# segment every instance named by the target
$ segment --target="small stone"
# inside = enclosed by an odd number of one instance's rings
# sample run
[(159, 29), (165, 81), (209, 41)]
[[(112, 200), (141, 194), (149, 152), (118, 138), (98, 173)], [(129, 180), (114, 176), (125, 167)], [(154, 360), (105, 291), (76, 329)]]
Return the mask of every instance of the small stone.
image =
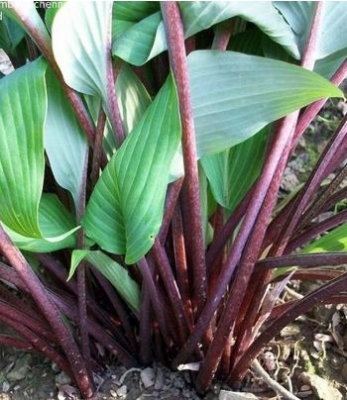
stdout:
[(59, 391), (57, 397), (58, 400), (66, 400), (66, 398), (65, 394), (61, 391)]
[(191, 390), (188, 389), (184, 389), (182, 392), (183, 397), (186, 398), (191, 399), (192, 397), (192, 395)]
[(182, 375), (186, 383), (191, 384), (192, 382), (191, 374), (187, 371), (183, 371)]
[(55, 376), (55, 381), (58, 386), (68, 384), (72, 383), (71, 382), (71, 380), (63, 371), (61, 372)]
[(7, 374), (7, 378), (10, 382), (12, 381), (13, 382), (21, 380), (27, 377), (30, 368), (29, 364), (32, 358), (29, 354), (18, 359), (15, 364), (12, 370)]
[(51, 367), (53, 372), (56, 373), (60, 372), (61, 371), (57, 364), (56, 363), (52, 363)]
[(2, 383), (1, 387), (1, 391), (5, 393), (7, 393), (9, 390), (11, 385), (10, 384), (8, 381), (4, 380)]
[(223, 390), (221, 390), (219, 395), (218, 400), (255, 400), (258, 398), (251, 393), (244, 393), (234, 392)]
[(128, 390), (127, 391), (127, 387), (126, 385), (122, 385), (121, 387), (117, 389), (117, 393), (118, 397), (122, 398), (126, 398)]
[(169, 374), (169, 380), (172, 381), (174, 380), (177, 375), (177, 372), (170, 371)]
[(294, 323), (292, 323), (283, 328), (280, 332), (280, 336), (285, 338), (289, 336), (296, 336), (300, 334), (300, 326)]
[(148, 367), (143, 370), (140, 373), (141, 380), (145, 388), (148, 388), (154, 385), (155, 381), (155, 373), (153, 369), (153, 368)]
[(157, 371), (156, 375), (155, 380), (154, 388), (157, 390), (161, 390), (163, 388), (164, 384), (164, 375), (162, 369), (159, 368)]
[(64, 384), (66, 385), (61, 385), (59, 388), (59, 392), (60, 392), (69, 399), (73, 399), (77, 398), (77, 388), (68, 384)]
[(310, 391), (311, 388), (310, 385), (303, 385), (300, 387), (300, 391), (306, 392), (304, 391)]
[(331, 368), (337, 371), (338, 371), (343, 367), (344, 363), (344, 357), (340, 356), (336, 354), (332, 354), (329, 361), (330, 361), (330, 364)]
[(294, 172), (288, 167), (287, 168), (282, 181), (281, 184), (281, 188), (286, 191), (289, 192), (293, 191), (300, 183)]
[(183, 389), (185, 387), (185, 383), (182, 377), (178, 376), (177, 376), (174, 381), (173, 384), (174, 387), (179, 389)]

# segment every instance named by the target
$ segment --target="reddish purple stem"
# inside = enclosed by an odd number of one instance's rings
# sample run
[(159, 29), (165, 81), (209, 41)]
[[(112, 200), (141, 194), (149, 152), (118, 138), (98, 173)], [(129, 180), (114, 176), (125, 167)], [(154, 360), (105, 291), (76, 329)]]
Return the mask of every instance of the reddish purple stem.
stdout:
[(186, 208), (187, 215), (189, 219), (189, 226), (192, 233), (191, 238), (191, 249), (192, 253), (190, 259), (192, 264), (194, 293), (194, 298), (196, 303), (197, 311), (201, 310), (205, 302), (207, 289), (203, 230), (201, 218), (201, 212), (199, 182), (197, 159), (197, 154), (193, 113), (190, 98), (189, 78), (185, 46), (183, 26), (180, 14), (179, 6), (177, 2), (169, 1), (160, 3), (166, 32), (171, 66), (177, 87), (182, 125), (182, 146), (185, 174), (186, 197), (187, 201)]

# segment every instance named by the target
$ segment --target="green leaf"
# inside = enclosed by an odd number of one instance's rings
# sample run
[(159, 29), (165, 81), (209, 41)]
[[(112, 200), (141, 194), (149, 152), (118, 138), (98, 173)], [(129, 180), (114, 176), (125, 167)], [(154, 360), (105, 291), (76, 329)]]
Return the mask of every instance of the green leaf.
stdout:
[(213, 230), (209, 221), (209, 205), (210, 207), (209, 200), (209, 190), (207, 178), (203, 168), (199, 168), (199, 185), (200, 195), (201, 213), (201, 217), (203, 229), (204, 241), (204, 248), (212, 241), (213, 237)]
[(89, 201), (82, 223), (87, 235), (108, 252), (119, 254), (126, 254), (126, 263), (131, 264), (136, 262), (150, 249), (159, 230), (161, 224), (171, 161), (178, 147), (180, 136), (180, 123), (176, 90), (172, 77), (170, 76), (154, 101), (146, 111), (140, 122), (126, 139), (120, 149), (114, 154), (98, 181)]
[(120, 2), (115, 2), (113, 8), (113, 18), (118, 20), (122, 20), (130, 22), (135, 23), (145, 18), (155, 12), (160, 10), (160, 6), (158, 2), (148, 1), (124, 1)]
[(279, 60), (287, 62), (293, 64), (297, 64), (297, 63), (294, 58), (287, 53), (284, 48), (277, 43), (276, 43), (267, 36), (263, 35), (261, 39), (261, 46), (263, 53), (263, 54), (266, 58), (270, 58)]
[(130, 277), (126, 269), (102, 252), (100, 251), (74, 250), (72, 254), (69, 278), (71, 277), (80, 262), (85, 259), (89, 262), (103, 275), (104, 275), (115, 288), (120, 295), (134, 311), (139, 311), (140, 307), (140, 290), (137, 283)]
[(57, 62), (62, 72), (65, 82), (74, 89), (85, 94), (101, 96), (104, 101), (107, 97), (107, 52), (108, 42), (110, 35), (109, 21), (111, 16), (112, 2), (108, 1), (96, 2), (92, 2), (70, 1), (65, 3), (59, 10), (54, 19), (52, 27), (52, 41), (53, 51)]
[[(180, 6), (182, 14), (185, 33), (186, 38), (191, 36), (216, 24), (236, 16), (239, 16), (255, 24), (275, 41), (285, 47), (287, 51), (298, 59), (299, 54), (293, 33), (288, 25), (273, 6), (271, 2), (262, 2), (258, 3), (252, 2), (193, 2), (189, 1), (187, 2), (180, 2)], [(134, 65), (142, 65), (152, 58), (164, 51), (167, 47), (165, 32), (160, 11), (147, 16), (136, 23), (122, 20), (122, 22), (115, 12), (114, 28), (117, 32), (117, 22), (122, 33), (114, 35), (112, 50), (113, 55), (117, 56)], [(149, 10), (142, 14), (144, 17)]]
[(228, 44), (228, 50), (237, 52), (241, 52), (247, 54), (263, 56), (262, 45), (261, 46), (263, 37), (268, 37), (262, 32), (258, 28), (253, 28), (236, 34)]
[(46, 62), (41, 58), (18, 69), (0, 80), (0, 87), (1, 92), (0, 101), (0, 220), (15, 232), (25, 236), (40, 238), (41, 234), (39, 226), (38, 210), (42, 191), (44, 174), (44, 157), (43, 134), (47, 103), (47, 98), (45, 82)]
[(141, 65), (162, 52), (167, 49), (164, 25), (162, 21), (161, 13), (159, 11), (133, 25), (122, 34), (117, 40), (113, 42), (112, 54), (121, 58), (135, 65)]
[(200, 160), (208, 179), (214, 197), (219, 204), (230, 211), (234, 209), (242, 199), (256, 179), (259, 175), (264, 160), (266, 144), (269, 130), (265, 129), (253, 137), (223, 152), (204, 157)]
[(266, 125), (318, 99), (326, 97), (343, 97), (342, 91), (317, 74), (294, 65), (280, 61), (228, 51), (224, 52), (214, 51), (194, 51), (188, 57), (191, 95), (197, 139), (198, 153), (199, 157), (209, 154), (220, 152), (245, 140), (261, 130)]
[(335, 252), (342, 251), (347, 251), (347, 223), (340, 226), (327, 233), (307, 246), (305, 246), (302, 250), (303, 253), (330, 252), (331, 251)]
[(77, 207), (79, 199), (79, 191), (83, 176), (83, 171), (86, 159), (88, 155), (88, 144), (85, 135), (76, 118), (75, 114), (64, 93), (59, 82), (49, 68), (46, 76), (48, 100), (48, 106), (45, 130), (45, 147), (55, 179), (60, 186), (68, 190), (71, 194)]
[(90, 252), (90, 250), (86, 249), (74, 249), (71, 256), (71, 263), (69, 273), (67, 280), (69, 281), (72, 278), (76, 271), (79, 265), (86, 257)]
[(40, 229), (44, 238), (37, 239), (32, 237), (26, 237), (17, 233), (5, 226), (7, 232), (19, 249), (28, 251), (45, 253), (75, 246), (77, 241), (74, 234), (77, 229), (74, 218), (59, 201), (56, 195), (50, 194), (43, 194), (40, 204), (39, 211), (39, 221)]
[(116, 93), (119, 104), (123, 127), (126, 135), (131, 132), (138, 123), (146, 110), (151, 103), (151, 99), (145, 87), (129, 65), (124, 64), (119, 72), (116, 83)]
[[(122, 123), (125, 135), (129, 134), (139, 122), (142, 116), (152, 101), (145, 87), (141, 81), (133, 71), (129, 65), (124, 63), (121, 68), (116, 81), (116, 91)], [(105, 129), (103, 147), (110, 158), (117, 148), (114, 132), (108, 123)]]
[[(325, 234), (319, 238), (313, 241), (308, 245), (304, 247), (300, 250), (300, 253), (315, 253), (338, 252), (347, 252), (347, 224), (343, 224), (336, 228)], [(290, 271), (299, 269), (297, 267), (283, 267), (275, 269), (273, 276), (273, 279)]]
[[(7, 15), (14, 19), (26, 32), (29, 27), (35, 30), (37, 34), (41, 37), (42, 42), (46, 43), (50, 43), (50, 36), (45, 25), (38, 12), (36, 6), (34, 2), (28, 1), (21, 2), (19, 1), (13, 1), (9, 2), (5, 2), (8, 6), (2, 9), (5, 15)], [(19, 39), (19, 37), (16, 38)]]
[(346, 49), (343, 49), (339, 51), (334, 53), (329, 56), (319, 60), (318, 59), (314, 67), (314, 71), (328, 79), (330, 79), (345, 60), (346, 58)]
[[(322, 13), (317, 35), (317, 40), (315, 52), (315, 59), (318, 60), (329, 56), (334, 53), (347, 48), (347, 26), (346, 22), (347, 12), (347, 3), (342, 1), (334, 2), (322, 2)], [(304, 53), (311, 26), (315, 8), (317, 4), (316, 2), (301, 2), (285, 1), (283, 2), (274, 2), (275, 7), (281, 12), (294, 32), (296, 41), (302, 57)]]
[(113, 40), (118, 37), (128, 29), (138, 22), (150, 15), (160, 10), (159, 2), (147, 1), (125, 1), (119, 2), (114, 2), (112, 16), (113, 14), (112, 23), (112, 36)]
[[(15, 48), (23, 38), (25, 34), (24, 30), (16, 23), (7, 16), (8, 15), (3, 14), (3, 17), (0, 24), (0, 46), (6, 53), (11, 54), (14, 52)], [(0, 10), (1, 13), (1, 7)]]
[(299, 54), (293, 33), (285, 21), (273, 6), (271, 2), (240, 2), (219, 1), (195, 2), (189, 1), (180, 3), (185, 29), (185, 36), (188, 37), (196, 33), (209, 28), (218, 23), (236, 16), (238, 16), (254, 24), (276, 42), (282, 45), (289, 53), (298, 58)]
[[(151, 103), (151, 99), (146, 89), (138, 77), (133, 71), (130, 66), (124, 63), (119, 72), (116, 82), (116, 92), (124, 131), (126, 135), (131, 132), (134, 127), (138, 124), (143, 114)], [(104, 134), (103, 148), (109, 158), (111, 158), (117, 147), (114, 133), (109, 123), (106, 123)], [(97, 122), (99, 112), (101, 105), (100, 99), (98, 97), (85, 95), (85, 99), (90, 113), (95, 123)]]
[(59, 10), (64, 4), (64, 1), (54, 1), (54, 3), (51, 3), (53, 6), (47, 8), (44, 17), (46, 26), (50, 33), (52, 31), (52, 27), (55, 16)]

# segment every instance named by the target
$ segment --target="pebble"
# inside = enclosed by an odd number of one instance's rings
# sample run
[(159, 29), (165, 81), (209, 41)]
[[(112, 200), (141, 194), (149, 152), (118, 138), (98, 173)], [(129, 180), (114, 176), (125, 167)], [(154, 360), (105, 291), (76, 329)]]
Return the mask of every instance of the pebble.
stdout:
[(295, 177), (294, 173), (287, 173), (284, 177), (281, 183), (281, 188), (286, 191), (289, 192), (293, 191), (300, 183), (296, 176)]
[(191, 399), (192, 397), (192, 391), (188, 389), (184, 389), (182, 392), (183, 397), (186, 398)]
[(330, 364), (331, 368), (337, 371), (341, 369), (342, 366), (343, 368), (344, 362), (344, 357), (340, 356), (336, 354), (332, 354), (332, 355), (330, 358)]
[(148, 367), (143, 370), (141, 370), (140, 374), (141, 380), (145, 388), (148, 388), (154, 385), (155, 381), (155, 373), (153, 369), (153, 368)]
[(156, 372), (155, 382), (154, 386), (155, 390), (161, 390), (163, 388), (164, 384), (164, 375), (163, 370), (159, 368)]
[(66, 384), (70, 384), (71, 383), (71, 379), (62, 371), (55, 376), (55, 381), (58, 386)]
[(57, 364), (56, 363), (52, 363), (51, 366), (52, 371), (56, 373), (60, 372), (61, 371)]
[(256, 399), (258, 398), (251, 393), (244, 393), (234, 392), (223, 390), (222, 389), (219, 395), (218, 400), (251, 400)]
[(29, 364), (30, 363), (25, 361), (27, 360), (23, 357), (16, 362), (15, 366), (7, 375), (8, 380), (14, 382), (14, 381), (18, 381), (24, 379), (27, 375), (30, 368)]
[(126, 385), (122, 385), (122, 386), (116, 389), (116, 391), (119, 399), (120, 398), (126, 398), (128, 390)]
[(183, 389), (185, 387), (185, 383), (183, 378), (179, 376), (176, 376), (175, 380), (173, 382), (173, 386), (178, 389)]
[(4, 380), (1, 385), (0, 387), (2, 392), (6, 393), (7, 392), (9, 391), (11, 385), (10, 384), (8, 381)]

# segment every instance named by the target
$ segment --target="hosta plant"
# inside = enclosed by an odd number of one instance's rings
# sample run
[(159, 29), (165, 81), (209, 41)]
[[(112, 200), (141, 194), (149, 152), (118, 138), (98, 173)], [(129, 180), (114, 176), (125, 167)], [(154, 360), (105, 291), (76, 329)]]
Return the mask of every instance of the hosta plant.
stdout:
[[(241, 384), (253, 360), (283, 327), (317, 304), (346, 302), (347, 273), (335, 267), (347, 262), (347, 211), (331, 212), (328, 219), (319, 218), (345, 198), (347, 127), (345, 118), (340, 122), (306, 181), (280, 201), (278, 196), (285, 169), (301, 137), (328, 98), (344, 98), (339, 86), (347, 74), (347, 5), (343, 2), (61, 2), (1, 2), (0, 45), (11, 61), (15, 71), (0, 77), (0, 322), (11, 327), (13, 335), (0, 333), (0, 344), (46, 355), (75, 381), (85, 399), (96, 391), (92, 373), (105, 366), (111, 353), (127, 367), (161, 362), (175, 369), (192, 368), (192, 380), (199, 392), (204, 393), (215, 378), (233, 386)], [(319, 287), (301, 299), (279, 304), (277, 300), (291, 279), (320, 281)]]

